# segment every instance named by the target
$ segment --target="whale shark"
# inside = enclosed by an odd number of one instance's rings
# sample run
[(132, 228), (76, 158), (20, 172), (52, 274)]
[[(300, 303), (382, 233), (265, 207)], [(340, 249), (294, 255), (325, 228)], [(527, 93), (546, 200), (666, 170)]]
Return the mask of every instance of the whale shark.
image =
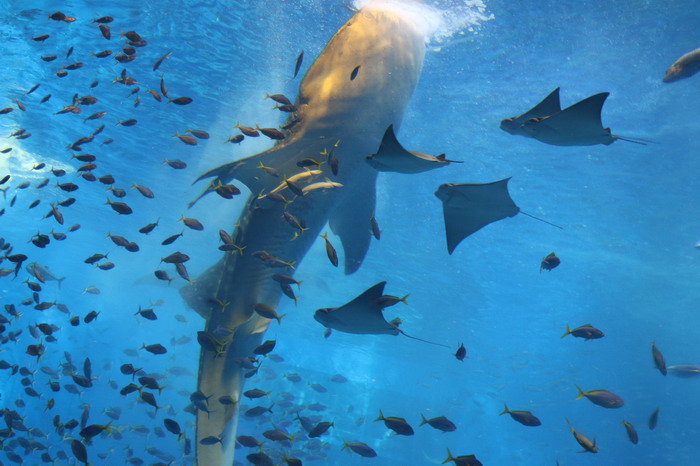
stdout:
[[(247, 208), (243, 208), (231, 238), (240, 249), (228, 252), (193, 283), (179, 290), (185, 302), (206, 320), (204, 335), (213, 335), (217, 328), (231, 329), (230, 337), (212, 339), (200, 351), (197, 391), (209, 399), (204, 406), (200, 402), (196, 422), (196, 463), (201, 466), (227, 466), (233, 463), (239, 404), (220, 405), (216, 400), (223, 396), (239, 400), (245, 378), (243, 364), (259, 344), (271, 321), (255, 310), (273, 310), (278, 304), (283, 291), (273, 277), (283, 265), (291, 275), (298, 269), (306, 253), (327, 223), (343, 245), (345, 274), (350, 274), (358, 270), (369, 248), (375, 204), (375, 187), (378, 171), (365, 162), (365, 157), (376, 152), (389, 125), (398, 131), (408, 104), (420, 77), (426, 48), (424, 34), (407, 16), (383, 3), (370, 3), (358, 11), (331, 39), (303, 78), (296, 103), (296, 124), (289, 129), (286, 138), (267, 151), (214, 168), (199, 178), (211, 180), (203, 195), (229, 183), (243, 183), (250, 191)], [(292, 242), (284, 211), (303, 222), (304, 230)], [(324, 163), (312, 170), (301, 168), (303, 160), (310, 158), (323, 159), (324, 154), (336, 164)], [(200, 442), (213, 436), (222, 440), (212, 445)]]

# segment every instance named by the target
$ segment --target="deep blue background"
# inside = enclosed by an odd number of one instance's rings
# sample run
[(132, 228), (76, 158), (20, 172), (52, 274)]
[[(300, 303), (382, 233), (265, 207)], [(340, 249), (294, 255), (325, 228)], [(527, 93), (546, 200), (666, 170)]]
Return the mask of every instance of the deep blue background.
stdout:
[[(446, 447), (456, 454), (474, 453), (488, 465), (598, 464), (693, 465), (697, 460), (698, 381), (661, 376), (652, 366), (650, 344), (655, 341), (670, 364), (698, 362), (698, 231), (699, 77), (663, 85), (663, 71), (681, 55), (698, 47), (699, 2), (597, 1), (564, 2), (488, 1), (487, 11), (494, 19), (430, 43), (422, 76), (398, 137), (406, 147), (466, 162), (417, 176), (380, 175), (376, 216), (383, 231), (358, 274), (346, 277), (328, 264), (321, 240), (316, 243), (296, 275), (303, 280), (298, 307), (284, 300), (282, 325), (272, 324), (268, 333), (285, 363), (266, 362), (249, 387), (295, 394), (297, 404), (322, 403), (329, 407), (322, 419), (336, 422), (323, 450), (323, 464), (433, 464), (446, 458)], [(136, 213), (123, 218), (107, 207), (105, 186), (78, 181), (77, 204), (64, 210), (66, 226), (42, 218), (49, 204), (68, 197), (52, 185), (17, 192), (17, 203), (0, 218), (0, 235), (66, 280), (61, 290), (47, 283), (41, 300), (65, 302), (76, 316), (100, 310), (97, 322), (73, 328), (56, 308), (40, 313), (28, 307), (10, 330), (25, 329), (19, 343), (1, 346), (0, 358), (34, 369), (44, 365), (56, 368), (68, 350), (79, 368), (88, 355), (99, 380), (81, 396), (49, 393), (44, 373), (33, 376), (40, 400), (25, 396), (17, 376), (1, 373), (3, 405), (26, 415), (25, 423), (51, 435), (42, 443), (70, 453), (70, 445), (52, 432), (51, 415), (80, 418), (80, 403), (92, 404), (90, 423), (106, 423), (103, 408), (121, 405), (126, 414), (115, 424), (125, 440), (95, 439), (89, 455), (111, 451), (110, 464), (123, 464), (125, 445), (148, 462), (157, 462), (142, 450), (153, 445), (185, 462), (174, 435), (145, 437), (130, 430), (133, 425), (162, 426), (163, 416), (175, 417), (192, 436), (192, 417), (182, 411), (195, 387), (201, 317), (186, 309), (176, 291), (179, 279), (166, 289), (151, 277), (161, 258), (176, 250), (187, 252), (193, 278), (219, 258), (217, 230), (232, 228), (243, 202), (210, 197), (188, 212), (184, 208), (202, 187), (190, 187), (196, 176), (213, 166), (267, 149), (267, 140), (246, 141), (239, 146), (224, 144), (236, 123), (274, 127), (283, 121), (264, 94), (282, 92), (294, 98), (299, 81), (290, 81), (295, 56), (305, 49), (304, 72), (335, 31), (351, 16), (340, 1), (128, 1), (107, 5), (90, 1), (63, 2), (62, 11), (79, 19), (71, 25), (48, 21), (54, 1), (9, 1), (0, 16), (2, 108), (39, 82), (43, 86), (23, 99), (28, 111), (0, 116), (0, 145), (16, 148), (0, 158), (0, 175), (13, 174), (6, 204), (24, 178), (36, 185), (48, 172), (31, 172), (33, 164), (76, 169), (65, 146), (100, 125), (80, 118), (104, 109), (106, 129), (97, 139), (114, 138), (113, 145), (92, 144), (83, 151), (98, 155), (98, 175), (112, 173)], [(500, 119), (522, 113), (560, 85), (563, 107), (598, 92), (610, 91), (602, 121), (616, 134), (658, 141), (645, 147), (620, 141), (610, 146), (561, 148), (506, 134), (497, 127)], [(446, 252), (441, 206), (433, 194), (441, 182), (490, 182), (510, 176), (512, 197), (523, 210), (565, 227), (563, 232), (521, 215), (493, 224), (464, 241), (450, 257)], [(449, 351), (400, 337), (333, 334), (327, 341), (311, 314), (318, 308), (340, 305), (382, 279), (388, 281), (387, 293), (410, 298), (386, 313), (401, 316), (406, 333), (456, 346), (464, 341), (471, 359), (459, 363)], [(130, 383), (117, 367), (127, 362), (164, 375), (171, 366), (188, 367), (192, 376), (168, 376), (159, 404), (177, 412), (148, 418), (152, 408), (110, 389), (107, 382)], [(123, 68), (89, 55), (104, 49), (117, 50), (119, 32), (135, 29), (150, 43), (127, 68), (139, 81), (141, 105), (135, 109), (127, 88), (111, 82)], [(63, 327), (39, 363), (23, 353), (33, 340), (25, 327), (47, 321)], [(576, 398), (576, 383), (586, 389), (606, 388), (626, 399), (623, 409), (609, 411)], [(144, 89), (157, 89), (162, 71), (172, 95), (195, 98), (187, 108), (155, 102)], [(381, 408), (387, 416), (404, 416), (417, 431), (414, 437), (395, 437), (375, 418)], [(63, 231), (76, 222), (81, 230), (41, 251), (26, 241), (36, 232)], [(17, 303), (30, 295), (20, 278), (0, 278), (0, 303)], [(605, 331), (605, 339), (590, 342), (560, 337), (566, 326), (590, 323)], [(498, 415), (506, 401), (511, 409), (532, 410), (544, 425), (530, 429)], [(76, 94), (97, 96), (101, 101), (78, 115), (53, 115)], [(205, 232), (188, 231), (171, 247), (159, 245), (165, 237), (182, 231), (181, 214), (201, 219)], [(421, 412), (428, 417), (446, 415), (458, 425), (457, 432), (444, 434), (419, 424)], [(581, 454), (563, 418), (598, 443), (599, 455)], [(171, 136), (188, 128), (209, 130), (210, 142), (189, 148)], [(380, 456), (369, 461), (340, 451), (343, 440), (367, 442)], [(108, 253), (116, 269), (104, 272), (82, 262), (94, 252)], [(91, 19), (108, 14), (114, 17), (112, 41), (103, 40)], [(138, 242), (142, 251), (132, 255), (104, 238), (111, 232)], [(122, 352), (145, 344), (163, 343), (169, 354), (129, 356)], [(539, 260), (554, 250), (563, 263), (551, 273), (539, 273)], [(448, 18), (463, 20), (463, 2), (438, 2)], [(132, 316), (137, 309), (159, 301), (157, 322)], [(259, 436), (271, 423), (241, 422), (239, 433)], [(60, 80), (52, 73), (75, 60), (87, 65)], [(622, 419), (636, 425), (641, 443), (633, 446), (625, 436)], [(129, 187), (135, 182), (152, 188), (157, 198), (149, 201)], [(164, 158), (185, 160), (190, 167), (179, 172), (161, 164)], [(655, 408), (661, 407), (659, 427), (651, 433), (645, 423)], [(136, 230), (160, 217), (160, 226), (147, 238)], [(21, 142), (4, 136), (23, 127), (34, 135)], [(157, 74), (150, 70), (154, 60), (173, 50)], [(281, 374), (299, 372), (305, 381), (292, 385)], [(351, 379), (344, 386), (327, 381), (336, 372)], [(133, 128), (113, 125), (127, 117), (140, 120)], [(307, 385), (316, 381), (330, 388), (320, 395)], [(50, 32), (50, 40), (36, 44), (30, 37)], [(81, 293), (88, 285), (100, 287), (100, 296)], [(293, 417), (275, 408), (274, 423)], [(170, 338), (192, 337), (189, 344), (171, 345)], [(59, 54), (57, 61), (44, 64), (40, 55)], [(46, 403), (53, 395), (57, 406), (44, 415)], [(27, 408), (14, 408), (16, 398), (25, 398)], [(69, 46), (76, 47), (71, 59), (62, 59)], [(27, 457), (27, 465), (39, 462), (37, 454)], [(48, 103), (38, 104), (46, 93), (54, 95)], [(38, 197), (41, 206), (26, 210)]]

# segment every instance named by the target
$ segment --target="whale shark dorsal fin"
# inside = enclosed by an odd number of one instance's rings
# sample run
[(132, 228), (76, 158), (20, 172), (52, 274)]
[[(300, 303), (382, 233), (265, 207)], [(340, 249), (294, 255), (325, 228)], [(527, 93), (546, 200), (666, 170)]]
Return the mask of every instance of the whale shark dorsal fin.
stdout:
[(371, 219), (375, 210), (376, 198), (375, 188), (376, 174), (366, 178), (358, 188), (355, 195), (346, 197), (335, 209), (329, 218), (329, 225), (334, 234), (340, 237), (343, 247), (346, 274), (351, 274), (358, 270), (369, 248), (371, 237)]
[(516, 215), (520, 210), (510, 196), (507, 185), (510, 177), (496, 182), (481, 184), (442, 184), (435, 195), (443, 202), (443, 209), (448, 251), (450, 255), (462, 240), (489, 224), (502, 219)]
[(577, 137), (583, 135), (595, 135), (605, 131), (602, 124), (601, 115), (603, 105), (610, 92), (604, 92), (589, 97), (541, 121), (564, 137), (564, 135), (570, 135)]

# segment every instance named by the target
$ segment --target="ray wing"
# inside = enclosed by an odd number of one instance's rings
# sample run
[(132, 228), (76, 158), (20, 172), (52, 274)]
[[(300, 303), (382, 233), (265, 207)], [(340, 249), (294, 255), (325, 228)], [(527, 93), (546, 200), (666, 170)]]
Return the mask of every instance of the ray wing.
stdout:
[(496, 182), (481, 184), (442, 184), (435, 195), (442, 200), (447, 242), (450, 255), (462, 240), (489, 224), (502, 219), (516, 215), (520, 210), (510, 196), (507, 185), (510, 177)]

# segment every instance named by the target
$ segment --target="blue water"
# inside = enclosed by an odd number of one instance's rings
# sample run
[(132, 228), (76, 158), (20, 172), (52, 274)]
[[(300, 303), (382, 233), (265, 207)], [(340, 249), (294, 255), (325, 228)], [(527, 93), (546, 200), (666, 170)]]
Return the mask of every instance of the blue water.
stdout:
[[(296, 440), (292, 447), (265, 442), (265, 450), (278, 460), (286, 450), (312, 464), (439, 464), (449, 448), (454, 454), (474, 454), (486, 465), (602, 465), (697, 465), (698, 380), (662, 377), (652, 364), (650, 345), (655, 341), (669, 364), (700, 363), (696, 311), (700, 218), (697, 214), (700, 128), (697, 118), (699, 77), (664, 85), (663, 72), (681, 55), (698, 47), (699, 2), (536, 2), (490, 0), (478, 25), (466, 26), (464, 2), (431, 2), (454, 23), (430, 43), (422, 75), (398, 137), (406, 147), (465, 162), (419, 175), (380, 174), (376, 215), (382, 230), (381, 242), (373, 241), (361, 270), (349, 277), (329, 265), (321, 239), (311, 248), (296, 276), (303, 281), (298, 307), (284, 297), (278, 311), (287, 316), (267, 332), (283, 362), (266, 361), (245, 387), (271, 391), (270, 400), (244, 402), (249, 407), (281, 402), (281, 392), (293, 393), (295, 406), (321, 403), (328, 408), (317, 415), (336, 424), (320, 441)], [(352, 15), (340, 1), (123, 1), (101, 6), (89, 1), (64, 2), (60, 10), (78, 19), (72, 24), (49, 21), (55, 2), (7, 0), (1, 16), (3, 108), (20, 98), (28, 109), (0, 116), (0, 146), (15, 149), (0, 156), (0, 176), (12, 174), (0, 219), (0, 236), (59, 277), (67, 277), (61, 288), (47, 281), (40, 301), (66, 303), (72, 315), (19, 305), (32, 294), (26, 287), (27, 271), (0, 279), (0, 304), (15, 304), (22, 313), (4, 332), (24, 330), (17, 342), (0, 345), (0, 359), (29, 368), (38, 399), (25, 395), (20, 376), (1, 371), (1, 407), (20, 412), (27, 427), (40, 429), (47, 437), (29, 436), (45, 445), (53, 459), (62, 449), (73, 463), (70, 442), (81, 428), (59, 437), (50, 420), (80, 419), (83, 404), (91, 405), (88, 424), (107, 424), (104, 408), (119, 407), (124, 411), (109, 435), (95, 438), (87, 451), (93, 464), (127, 464), (127, 455), (150, 464), (161, 461), (145, 450), (154, 446), (180, 464), (192, 464), (177, 437), (163, 430), (163, 417), (175, 418), (192, 438), (195, 418), (184, 411), (195, 388), (202, 318), (185, 306), (176, 290), (186, 283), (169, 267), (174, 282), (168, 288), (152, 276), (161, 258), (179, 249), (192, 257), (186, 265), (193, 279), (218, 260), (218, 229), (232, 230), (246, 196), (228, 202), (212, 195), (188, 212), (185, 205), (202, 190), (191, 181), (211, 167), (270, 148), (269, 140), (246, 140), (239, 146), (224, 143), (236, 124), (275, 126), (284, 122), (264, 94), (282, 93), (295, 98), (299, 80), (290, 81), (297, 53), (306, 51), (302, 74), (335, 31)], [(657, 141), (645, 147), (620, 141), (609, 146), (555, 147), (500, 131), (499, 120), (525, 112), (559, 85), (563, 107), (599, 92), (610, 92), (602, 120), (615, 134)], [(522, 210), (564, 227), (562, 231), (521, 215), (495, 223), (466, 239), (450, 257), (446, 251), (441, 204), (433, 194), (441, 183), (491, 182), (511, 176), (511, 195)], [(400, 337), (333, 334), (328, 340), (312, 315), (317, 308), (340, 306), (377, 282), (387, 280), (387, 293), (410, 298), (385, 312), (388, 318), (401, 316), (406, 333), (456, 347), (463, 341), (470, 357), (461, 363), (447, 350)], [(105, 205), (107, 186), (78, 179), (67, 146), (104, 123), (107, 128), (82, 152), (98, 155), (96, 175), (113, 174), (135, 214), (121, 217)], [(118, 370), (126, 362), (164, 376), (158, 411), (109, 387), (110, 380), (120, 388), (132, 381)], [(42, 365), (59, 371), (68, 351), (80, 373), (85, 356), (91, 358), (95, 380), (80, 396), (49, 390)], [(137, 30), (149, 43), (128, 66), (89, 56), (104, 49), (118, 50), (119, 31)], [(293, 418), (295, 408), (277, 408), (263, 421), (241, 420), (237, 434), (256, 435)], [(587, 390), (607, 389), (625, 398), (625, 407), (611, 411), (576, 398), (576, 384)], [(24, 353), (28, 345), (38, 343), (27, 328), (42, 322), (61, 327), (39, 361)], [(413, 437), (395, 436), (376, 418), (380, 409), (388, 416), (404, 416), (417, 432)], [(158, 88), (162, 71), (171, 94), (195, 99), (189, 106), (159, 103), (143, 91)], [(602, 340), (559, 339), (566, 327), (591, 323), (606, 332)], [(75, 94), (98, 96), (99, 102), (77, 115), (55, 115)], [(65, 231), (75, 223), (81, 228), (42, 250), (27, 242), (36, 232)], [(505, 401), (511, 409), (533, 411), (543, 426), (526, 428), (500, 413)], [(459, 426), (452, 434), (418, 426), (421, 416), (447, 416)], [(140, 81), (140, 105), (135, 109), (129, 87), (111, 83), (125, 67)], [(21, 456), (26, 464), (39, 464), (42, 450), (28, 451), (15, 442), (27, 433), (19, 432), (2, 447)], [(211, 139), (191, 148), (171, 136), (191, 128), (210, 131)], [(565, 420), (597, 443), (599, 454), (581, 454)], [(365, 442), (379, 453), (368, 460), (341, 450), (343, 440)], [(78, 202), (62, 210), (65, 225), (44, 217), (51, 203), (73, 196)], [(56, 189), (49, 167), (72, 170), (62, 180), (81, 185), (73, 194)], [(105, 272), (82, 262), (93, 253), (108, 253), (116, 268)], [(113, 15), (111, 42), (103, 39), (91, 19)], [(105, 238), (109, 232), (139, 243), (140, 253), (130, 253)], [(540, 260), (554, 250), (563, 263), (550, 273), (539, 273)], [(67, 320), (94, 310), (101, 312), (95, 322), (72, 327)], [(196, 233), (177, 221), (183, 214), (201, 220), (206, 230)], [(169, 353), (157, 357), (138, 348), (151, 343), (163, 343)], [(54, 74), (61, 66), (80, 61), (86, 65), (61, 79)], [(633, 446), (620, 422), (635, 424), (641, 441)], [(148, 200), (129, 187), (136, 183), (151, 187), (157, 198)], [(189, 167), (177, 171), (161, 164), (164, 158), (185, 160)], [(156, 309), (157, 322), (134, 316), (139, 307)], [(33, 136), (20, 141), (6, 135), (25, 127)], [(659, 407), (658, 429), (649, 431), (646, 420)], [(159, 227), (147, 237), (137, 229), (159, 219)], [(150, 70), (154, 60), (172, 50), (157, 73)], [(81, 122), (97, 110), (109, 112), (102, 120)], [(162, 240), (184, 230), (173, 246), (160, 246)], [(297, 372), (304, 380), (294, 385), (282, 375)], [(328, 381), (338, 372), (350, 380), (343, 385)], [(322, 383), (330, 392), (317, 394), (308, 384)], [(114, 126), (129, 117), (139, 119), (133, 127)], [(190, 375), (172, 375), (171, 367), (186, 368)], [(293, 436), (301, 431), (297, 421), (286, 427)], [(47, 176), (53, 180), (43, 190), (34, 187)], [(102, 290), (97, 296), (82, 291), (92, 285)], [(240, 449), (236, 459), (244, 464), (248, 449)], [(59, 58), (47, 64), (38, 57), (53, 54)], [(43, 43), (30, 40), (41, 34), (52, 35)], [(42, 86), (29, 96), (21, 96), (38, 82)], [(170, 342), (184, 336), (192, 339), (183, 345)], [(146, 426), (149, 434), (136, 433), (133, 426)], [(32, 187), (16, 189), (26, 179)], [(44, 411), (51, 397), (56, 407)], [(73, 383), (65, 374), (60, 385)]]

